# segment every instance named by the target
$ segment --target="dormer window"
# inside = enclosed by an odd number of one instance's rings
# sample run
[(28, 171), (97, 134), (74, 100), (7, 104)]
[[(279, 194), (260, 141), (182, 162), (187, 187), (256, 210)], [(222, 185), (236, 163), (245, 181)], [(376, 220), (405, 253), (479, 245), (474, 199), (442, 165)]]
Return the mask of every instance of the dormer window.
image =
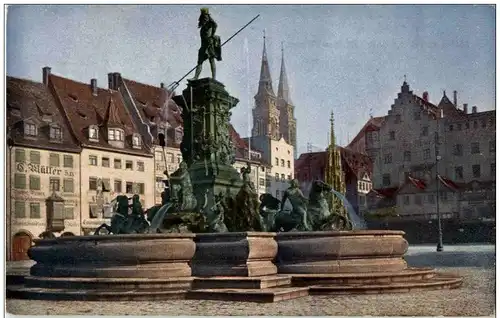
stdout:
[(99, 138), (98, 133), (98, 127), (94, 125), (93, 125), (89, 127), (89, 140), (92, 141), (98, 142)]
[(50, 128), (50, 134), (49, 132), (50, 140), (53, 141), (61, 141), (62, 139), (62, 130), (60, 126), (58, 125), (51, 125)]
[(24, 132), (25, 136), (37, 137), (37, 126), (33, 123), (25, 123), (24, 126)]
[(108, 141), (123, 141), (124, 139), (124, 134), (123, 130), (119, 129), (108, 129)]
[(133, 148), (140, 148), (141, 146), (141, 138), (139, 134), (133, 134), (132, 139), (132, 144)]

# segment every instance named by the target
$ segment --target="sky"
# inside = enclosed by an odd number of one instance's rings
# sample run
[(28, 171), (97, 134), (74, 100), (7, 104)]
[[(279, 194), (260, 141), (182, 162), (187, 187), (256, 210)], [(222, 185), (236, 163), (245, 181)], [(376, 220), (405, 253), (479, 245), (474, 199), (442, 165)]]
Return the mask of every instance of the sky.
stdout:
[[(230, 94), (241, 101), (233, 111), (231, 121), (241, 136), (249, 136), (252, 128), (251, 112), (260, 74), (264, 30), (274, 89), (277, 93), (283, 43), (291, 99), (294, 105), (297, 122), (298, 153), (307, 152), (307, 144), (311, 143), (313, 151), (324, 149), (328, 143), (330, 112), (334, 111), (337, 145), (347, 145), (371, 116), (385, 116), (400, 90), (405, 74), (411, 90), (420, 95), (428, 90), (430, 101), (438, 104), (445, 90), (451, 99), (453, 90), (458, 90), (458, 104), (478, 105), (478, 111), (495, 109), (495, 7), (485, 5), (208, 5), (211, 15), (218, 24), (217, 32), (223, 42), (259, 13), (260, 17), (223, 47), (223, 60), (217, 64), (217, 79), (223, 83)], [(162, 82), (167, 85), (179, 79), (195, 65), (200, 42), (197, 24), (200, 5), (17, 5), (7, 7), (7, 75), (42, 82), (42, 67), (50, 65), (53, 73), (89, 84), (91, 78), (97, 78), (98, 86), (107, 88), (107, 72), (120, 72), (123, 77), (156, 86)], [(210, 66), (205, 62), (201, 77), (210, 76)], [(187, 87), (183, 80), (177, 92)]]

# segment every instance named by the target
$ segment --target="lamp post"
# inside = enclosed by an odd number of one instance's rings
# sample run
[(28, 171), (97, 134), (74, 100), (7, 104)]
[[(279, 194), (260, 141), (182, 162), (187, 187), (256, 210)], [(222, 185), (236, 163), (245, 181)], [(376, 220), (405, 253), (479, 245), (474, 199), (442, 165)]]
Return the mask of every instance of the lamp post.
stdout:
[(440, 191), (439, 168), (439, 161), (441, 160), (441, 156), (439, 154), (439, 137), (440, 121), (443, 116), (442, 109), (440, 111), (439, 117), (437, 118), (437, 122), (436, 126), (437, 126), (435, 134), (435, 157), (436, 177), (435, 175), (436, 181), (436, 211), (437, 215), (438, 233), (438, 239), (436, 251), (439, 252), (443, 251), (443, 244), (442, 235), (443, 237), (441, 220), (440, 205)]

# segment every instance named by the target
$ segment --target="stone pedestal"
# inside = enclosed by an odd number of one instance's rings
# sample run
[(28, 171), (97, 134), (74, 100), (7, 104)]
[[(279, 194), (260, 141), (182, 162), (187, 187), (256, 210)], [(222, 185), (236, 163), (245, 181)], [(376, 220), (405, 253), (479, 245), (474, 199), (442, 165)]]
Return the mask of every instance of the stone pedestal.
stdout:
[(184, 134), (181, 149), (183, 160), (187, 163), (191, 178), (194, 192), (198, 202), (198, 209), (206, 203), (205, 211), (209, 211), (214, 204), (214, 196), (223, 193), (227, 196), (234, 197), (243, 185), (239, 172), (232, 165), (234, 161), (234, 149), (229, 132), (229, 126), (231, 114), (230, 110), (237, 105), (238, 99), (231, 96), (225, 89), (223, 84), (211, 78), (204, 78), (198, 80), (188, 81), (188, 87), (182, 92), (182, 96), (174, 96), (175, 102), (183, 108), (183, 120)]
[(197, 234), (195, 239), (196, 245), (196, 251), (191, 264), (193, 276), (203, 277), (212, 276), (238, 276), (249, 277), (269, 275), (276, 275), (277, 269), (273, 262), (275, 258), (278, 248), (277, 242), (275, 240), (275, 233), (259, 232), (234, 232), (232, 233), (219, 233)]

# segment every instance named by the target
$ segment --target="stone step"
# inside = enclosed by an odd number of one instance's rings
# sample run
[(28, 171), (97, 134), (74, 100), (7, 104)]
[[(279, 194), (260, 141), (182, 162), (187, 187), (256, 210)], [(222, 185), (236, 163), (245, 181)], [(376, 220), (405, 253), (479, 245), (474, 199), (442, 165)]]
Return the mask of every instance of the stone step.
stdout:
[(404, 270), (396, 272), (372, 272), (350, 273), (315, 274), (290, 274), (292, 277), (292, 286), (327, 285), (339, 285), (362, 284), (385, 284), (393, 282), (400, 282), (419, 281), (433, 278), (436, 274), (436, 270), (429, 268), (408, 268)]
[(105, 290), (144, 290), (157, 289), (161, 290), (184, 289), (186, 290), (190, 288), (193, 280), (192, 277), (153, 278), (98, 278), (76, 277), (44, 277), (30, 276), (25, 278), (25, 282), (24, 283), (26, 287), (41, 288), (69, 289), (70, 290), (74, 289)]
[(67, 289), (46, 288), (26, 287), (21, 285), (7, 287), (7, 298), (39, 300), (55, 300), (60, 301), (64, 300), (79, 301), (143, 301), (158, 300), (185, 299), (186, 295), (186, 290), (140, 290), (136, 289), (122, 290), (101, 290), (83, 289), (79, 290)]
[(463, 282), (462, 278), (454, 276), (436, 274), (435, 276), (429, 279), (424, 279), (419, 281), (397, 282), (392, 282), (384, 284), (380, 283), (376, 284), (361, 284), (338, 285), (316, 285), (308, 287), (311, 295), (331, 295), (354, 294), (367, 294), (390, 293), (402, 293), (423, 290), (450, 289), (457, 288), (461, 286)]
[(237, 289), (264, 289), (268, 288), (290, 286), (291, 284), (291, 277), (287, 276), (271, 275), (273, 276), (249, 277), (218, 276), (214, 277), (202, 277), (194, 278), (192, 286), (192, 289), (228, 289), (232, 288)]
[(304, 297), (309, 295), (309, 287), (282, 287), (280, 288), (250, 289), (201, 289), (188, 291), (187, 295), (187, 299), (204, 300), (240, 301), (251, 302), (257, 302), (268, 303)]

